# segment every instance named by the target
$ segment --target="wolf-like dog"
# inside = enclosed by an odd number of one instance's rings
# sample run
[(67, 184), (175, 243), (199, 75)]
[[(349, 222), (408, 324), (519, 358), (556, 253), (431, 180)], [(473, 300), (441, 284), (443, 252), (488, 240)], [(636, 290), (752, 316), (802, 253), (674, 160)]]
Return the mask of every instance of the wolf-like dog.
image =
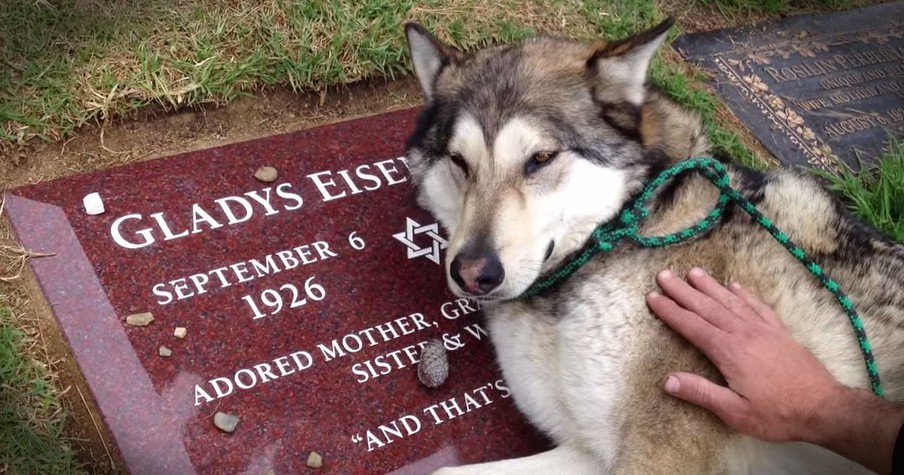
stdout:
[[(668, 247), (642, 248), (627, 241), (595, 257), (561, 284), (534, 297), (522, 297), (524, 291), (582, 247), (598, 224), (609, 222), (660, 171), (682, 160), (711, 154), (700, 118), (667, 98), (647, 81), (649, 65), (671, 26), (670, 21), (621, 41), (592, 43), (544, 36), (467, 53), (442, 43), (416, 23), (405, 27), (416, 75), (427, 100), (408, 145), (407, 157), (420, 205), (432, 212), (450, 234), (445, 269), (452, 292), (481, 301), (500, 367), (518, 408), (557, 444), (556, 449), (529, 457), (447, 469), (448, 473), (606, 473), (629, 474), (775, 473), (856, 473), (865, 469), (814, 445), (763, 443), (730, 430), (709, 412), (663, 394), (660, 384), (668, 371), (690, 371), (724, 384), (719, 372), (692, 346), (661, 323), (646, 306), (644, 296), (655, 289), (655, 275), (664, 268), (681, 275), (698, 265), (724, 283), (735, 279), (772, 307), (795, 336), (846, 386), (869, 388), (868, 374), (851, 324), (831, 294), (766, 231), (739, 209), (727, 212), (715, 228), (690, 241)], [(759, 172), (728, 164), (732, 184), (827, 271), (849, 295), (864, 320), (889, 400), (904, 399), (904, 248), (857, 220), (813, 176), (798, 170)], [(656, 194), (650, 214), (640, 227), (643, 235), (664, 235), (694, 225), (714, 207), (719, 192), (703, 175), (693, 174), (675, 178)]]

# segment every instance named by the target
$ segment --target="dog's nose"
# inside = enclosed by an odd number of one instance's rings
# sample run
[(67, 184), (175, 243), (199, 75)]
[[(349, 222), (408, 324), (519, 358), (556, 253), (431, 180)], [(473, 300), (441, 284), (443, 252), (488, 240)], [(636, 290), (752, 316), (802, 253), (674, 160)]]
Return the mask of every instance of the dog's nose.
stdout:
[(493, 251), (475, 252), (463, 251), (457, 254), (451, 263), (450, 272), (453, 279), (466, 292), (473, 295), (485, 295), (499, 286), (503, 282), (505, 275), (504, 269), (497, 255)]

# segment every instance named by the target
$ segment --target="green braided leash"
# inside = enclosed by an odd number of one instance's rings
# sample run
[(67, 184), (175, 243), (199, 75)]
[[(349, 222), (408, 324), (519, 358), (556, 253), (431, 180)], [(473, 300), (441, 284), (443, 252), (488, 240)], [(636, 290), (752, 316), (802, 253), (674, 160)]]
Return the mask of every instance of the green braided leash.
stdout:
[[(598, 253), (611, 251), (621, 240), (628, 239), (645, 248), (663, 247), (684, 242), (709, 230), (719, 223), (729, 202), (735, 202), (779, 242), (829, 290), (844, 310), (853, 328), (866, 364), (872, 391), (879, 396), (884, 395), (877, 367), (862, 319), (856, 311), (851, 300), (840, 288), (838, 283), (826, 275), (825, 271), (785, 234), (757, 209), (755, 205), (730, 186), (729, 176), (723, 164), (712, 158), (693, 158), (679, 163), (667, 169), (646, 185), (639, 197), (623, 209), (618, 219), (598, 227), (578, 255), (560, 267), (552, 274), (534, 283), (523, 295), (529, 297), (538, 295), (571, 275)], [(640, 224), (650, 213), (648, 206), (655, 192), (670, 179), (697, 169), (721, 191), (715, 206), (708, 215), (692, 226), (678, 232), (662, 236), (643, 236), (638, 231)]]

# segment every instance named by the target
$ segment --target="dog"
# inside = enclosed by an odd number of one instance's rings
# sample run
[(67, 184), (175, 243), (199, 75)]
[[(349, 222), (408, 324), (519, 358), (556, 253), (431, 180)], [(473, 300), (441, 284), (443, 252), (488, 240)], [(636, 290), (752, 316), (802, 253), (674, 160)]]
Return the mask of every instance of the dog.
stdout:
[[(724, 384), (724, 379), (702, 354), (659, 321), (645, 305), (645, 295), (655, 289), (655, 275), (666, 268), (681, 276), (694, 266), (704, 267), (720, 282), (737, 280), (774, 309), (797, 340), (812, 352), (846, 386), (869, 388), (869, 379), (851, 323), (831, 294), (765, 230), (738, 208), (730, 208), (715, 227), (700, 236), (672, 246), (645, 249), (628, 241), (597, 255), (562, 283), (536, 296), (522, 296), (529, 287), (583, 247), (596, 227), (613, 220), (651, 179), (670, 166), (692, 157), (712, 155), (700, 116), (670, 100), (647, 80), (652, 59), (664, 41), (673, 22), (669, 21), (619, 41), (590, 44), (565, 38), (540, 37), (466, 53), (441, 42), (416, 23), (405, 25), (412, 62), (426, 101), (407, 145), (406, 155), (419, 204), (438, 218), (450, 237), (444, 266), (450, 288), (456, 295), (480, 300), (499, 365), (519, 410), (555, 443), (556, 449), (528, 457), (441, 469), (441, 473), (555, 474), (858, 473), (866, 469), (818, 447), (803, 443), (775, 444), (754, 440), (728, 428), (709, 412), (666, 395), (660, 387), (668, 371), (690, 371)], [(904, 399), (904, 248), (853, 217), (819, 180), (799, 169), (761, 172), (726, 163), (731, 185), (754, 204), (840, 284), (862, 314), (889, 400)], [(651, 211), (640, 227), (641, 234), (656, 237), (692, 226), (714, 208), (719, 191), (708, 179), (696, 173), (674, 178), (654, 195)]]

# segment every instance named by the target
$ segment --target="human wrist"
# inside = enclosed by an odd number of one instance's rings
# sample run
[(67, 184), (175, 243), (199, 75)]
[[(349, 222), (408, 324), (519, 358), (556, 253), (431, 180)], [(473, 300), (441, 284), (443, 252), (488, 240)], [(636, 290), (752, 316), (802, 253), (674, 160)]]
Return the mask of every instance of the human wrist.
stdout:
[(813, 422), (809, 430), (802, 431), (799, 440), (812, 443), (826, 448), (860, 464), (880, 474), (890, 473), (892, 454), (897, 436), (904, 422), (904, 407), (889, 402), (864, 389), (840, 386), (828, 392), (815, 407)]
[(876, 397), (860, 389), (848, 387), (836, 384), (827, 391), (820, 397), (815, 399), (807, 417), (803, 421), (795, 439), (829, 448), (845, 443), (852, 435), (852, 426), (859, 424), (857, 419), (865, 416), (872, 418), (872, 414), (865, 414), (861, 412), (865, 402), (871, 413), (875, 404), (871, 399)]

